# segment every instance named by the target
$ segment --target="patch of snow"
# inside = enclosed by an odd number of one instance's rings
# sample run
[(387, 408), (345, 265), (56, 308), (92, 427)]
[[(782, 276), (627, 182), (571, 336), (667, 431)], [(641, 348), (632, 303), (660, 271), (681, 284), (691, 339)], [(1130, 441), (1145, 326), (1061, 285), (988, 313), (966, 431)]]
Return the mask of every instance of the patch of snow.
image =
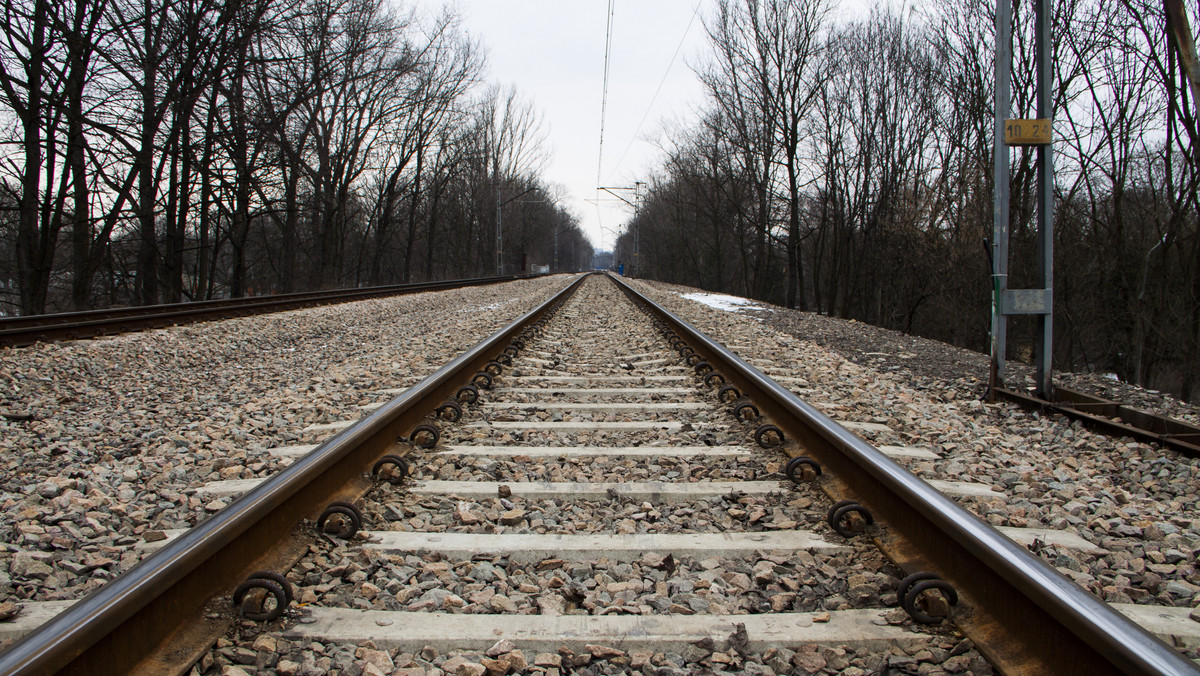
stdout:
[(734, 312), (740, 312), (744, 310), (755, 310), (773, 312), (773, 309), (764, 307), (749, 299), (719, 294), (696, 293), (682, 294), (683, 298), (706, 305), (718, 310)]

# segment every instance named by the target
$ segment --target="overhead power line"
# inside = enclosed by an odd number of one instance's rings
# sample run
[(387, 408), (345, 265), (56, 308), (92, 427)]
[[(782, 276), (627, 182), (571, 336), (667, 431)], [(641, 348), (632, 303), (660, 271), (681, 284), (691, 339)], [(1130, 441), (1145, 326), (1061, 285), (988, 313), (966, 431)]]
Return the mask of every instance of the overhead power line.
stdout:
[(628, 155), (652, 109), (678, 57), (702, 6), (702, 2), (697, 2), (690, 20), (679, 42), (670, 62), (667, 66), (655, 92), (629, 142), (618, 161), (610, 171), (610, 177), (619, 169)]
[(606, 33), (604, 66), (599, 144), (597, 176), (596, 184), (600, 185), (603, 157), (603, 147), (610, 66), (614, 14), (615, 10), (615, 0), (609, 0)]

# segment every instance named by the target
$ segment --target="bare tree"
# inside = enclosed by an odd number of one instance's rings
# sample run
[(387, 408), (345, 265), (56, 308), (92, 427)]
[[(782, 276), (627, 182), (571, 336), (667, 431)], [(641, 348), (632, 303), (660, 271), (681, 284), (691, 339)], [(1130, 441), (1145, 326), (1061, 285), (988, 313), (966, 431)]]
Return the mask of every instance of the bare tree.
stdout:
[[(9, 154), (0, 163), (0, 184), (6, 208), (0, 234), (11, 247), (0, 259), (4, 311), (29, 312), (106, 303), (148, 303), (447, 275), (477, 275), (493, 269), (490, 241), (495, 233), (498, 201), (506, 201), (504, 233), (513, 244), (506, 269), (553, 263), (568, 246), (572, 262), (591, 253), (573, 217), (556, 206), (557, 196), (541, 180), (546, 141), (534, 108), (513, 89), (478, 92), (483, 52), (448, 10), (426, 22), (377, 0), (306, 0), (288, 6), (272, 1), (154, 0), (2, 0), (10, 29), (0, 47), (0, 106), (7, 110)], [(65, 228), (70, 234), (70, 256), (56, 256)]]
[[(731, 103), (726, 109), (757, 109), (772, 130), (778, 150), (785, 173), (783, 184), (787, 201), (787, 303), (789, 307), (807, 307), (802, 259), (800, 255), (802, 185), (806, 180), (801, 162), (802, 143), (808, 133), (807, 122), (825, 76), (819, 62), (824, 46), (822, 33), (829, 9), (824, 0), (718, 0), (716, 17), (707, 22), (710, 38), (722, 58), (717, 62), (727, 77), (745, 83), (749, 107)], [(714, 91), (719, 98), (722, 94), (742, 95), (740, 91)]]
[(43, 175), (47, 183), (47, 196), (52, 192), (57, 160), (49, 150), (55, 142), (53, 127), (57, 125), (52, 92), (58, 90), (60, 85), (48, 66), (53, 53), (60, 44), (60, 37), (52, 27), (58, 21), (48, 0), (5, 0), (4, 12), (7, 29), (3, 56), (0, 60), (0, 87), (6, 105), (16, 114), (20, 131), (20, 164), (11, 167), (11, 172), (19, 181), (19, 188), (13, 200), (17, 210), (16, 256), (20, 311), (25, 314), (44, 312), (48, 284), (61, 222), (52, 217), (53, 210), (42, 201)]

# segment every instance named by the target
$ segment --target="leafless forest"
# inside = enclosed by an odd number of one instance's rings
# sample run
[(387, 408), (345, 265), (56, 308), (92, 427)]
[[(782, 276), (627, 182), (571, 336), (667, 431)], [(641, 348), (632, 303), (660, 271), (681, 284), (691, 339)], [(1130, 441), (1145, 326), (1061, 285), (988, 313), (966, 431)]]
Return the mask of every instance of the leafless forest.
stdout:
[(0, 168), (0, 314), (18, 314), (497, 274), (496, 229), (503, 222), (504, 274), (541, 264), (572, 271), (590, 264), (592, 249), (571, 215), (554, 205), (552, 188), (541, 181), (545, 136), (533, 106), (517, 92), (482, 83), (484, 52), (462, 29), (454, 13), (422, 18), (381, 0), (3, 0), (6, 29), (0, 52), (0, 123), (5, 143)]
[[(878, 9), (860, 21), (834, 21), (825, 0), (720, 0), (706, 20), (711, 52), (695, 66), (707, 86), (708, 104), (701, 123), (671, 131), (669, 160), (654, 179), (637, 221), (619, 243), (618, 258), (631, 261), (636, 230), (643, 275), (865, 321), (986, 351), (989, 326), (989, 264), (983, 241), (991, 236), (994, 25), (990, 3), (968, 0), (907, 3), (907, 15)], [(1114, 371), (1123, 380), (1164, 388), (1195, 400), (1200, 389), (1200, 240), (1197, 236), (1197, 125), (1186, 78), (1169, 50), (1164, 2), (1147, 0), (1054, 0), (1056, 214), (1056, 367)], [(1013, 288), (1032, 286), (1034, 267), (1034, 153), (1014, 148), (1012, 174)], [(1033, 117), (1033, 67), (1032, 43), (1032, 2), (1014, 1), (1015, 24), (1026, 28), (1015, 35), (1014, 117)], [(1027, 356), (1030, 324), (1013, 323), (1015, 357)]]
[[(502, 221), (504, 273), (546, 263), (564, 271), (588, 266), (592, 247), (541, 176), (546, 138), (531, 101), (483, 81), (485, 53), (452, 12), (423, 17), (381, 0), (66, 0), (2, 0), (7, 28), (0, 50), (0, 313), (16, 314), (495, 274), (497, 229)], [(699, 121), (668, 131), (666, 159), (636, 217), (618, 243), (616, 260), (632, 264), (637, 233), (637, 274), (853, 318), (978, 349), (986, 348), (990, 291), (986, 243), (992, 224), (992, 82), (994, 27), (989, 4), (971, 0), (931, 0), (849, 21), (835, 15), (833, 0), (714, 0), (704, 11), (710, 49), (693, 63), (709, 94)], [(1169, 46), (1167, 4), (1150, 0), (1055, 0), (1054, 9), (1056, 216), (1056, 363), (1059, 368), (1112, 370), (1122, 378), (1196, 398), (1200, 391), (1200, 261), (1197, 116), (1187, 78)], [(1033, 270), (1034, 153), (1015, 150), (1012, 174), (1013, 288), (1030, 285)], [(1017, 0), (1015, 116), (1032, 117), (1030, 2)], [(1017, 322), (1012, 343), (1017, 359), (1030, 330)]]

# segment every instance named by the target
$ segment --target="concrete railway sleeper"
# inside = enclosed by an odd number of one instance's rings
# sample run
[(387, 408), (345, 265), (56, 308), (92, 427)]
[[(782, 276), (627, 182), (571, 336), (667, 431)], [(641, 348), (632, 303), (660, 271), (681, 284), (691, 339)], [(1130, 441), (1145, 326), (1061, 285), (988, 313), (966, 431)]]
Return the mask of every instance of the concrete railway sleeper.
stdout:
[[(322, 445), (295, 450), (296, 462), (271, 479), (205, 487), (215, 494), (244, 494), (215, 518), (170, 540), (155, 556), (0, 654), (0, 671), (200, 671), (213, 664), (210, 644), (263, 673), (316, 673), (354, 668), (365, 673), (629, 673), (801, 673), (823, 669), (853, 673), (1196, 673), (1193, 665), (1161, 641), (1077, 587), (1018, 544), (1022, 535), (992, 529), (889, 459), (918, 451), (872, 447), (802, 402), (721, 346), (618, 280), (590, 275)], [(160, 627), (168, 607), (181, 619), (204, 618), (186, 628)], [(281, 646), (322, 646), (295, 662)]]

